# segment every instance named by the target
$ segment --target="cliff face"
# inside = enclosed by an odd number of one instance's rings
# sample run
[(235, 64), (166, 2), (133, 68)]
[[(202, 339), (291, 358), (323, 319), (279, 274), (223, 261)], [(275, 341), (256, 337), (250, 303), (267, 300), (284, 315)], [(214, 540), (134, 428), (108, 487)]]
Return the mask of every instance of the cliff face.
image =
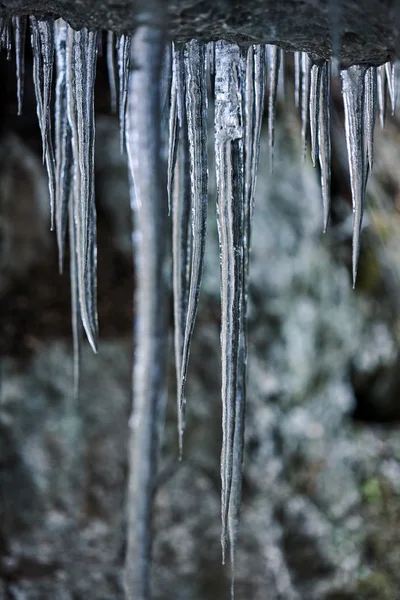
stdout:
[(394, 55), (397, 35), (397, 0), (343, 0), (339, 2), (332, 0), (326, 2), (315, 0), (170, 0), (162, 3), (162, 11), (157, 7), (159, 3), (154, 0), (140, 0), (126, 1), (102, 0), (94, 2), (90, 0), (71, 1), (67, 0), (6, 0), (1, 3), (0, 16), (5, 17), (17, 14), (47, 17), (62, 17), (76, 28), (84, 26), (99, 29), (111, 29), (117, 32), (132, 32), (138, 23), (150, 17), (166, 27), (171, 38), (178, 41), (187, 41), (193, 38), (199, 38), (207, 41), (222, 39), (243, 44), (256, 43), (276, 43), (286, 50), (303, 50), (327, 59), (331, 54), (331, 39), (335, 46), (340, 37), (341, 61), (345, 66), (362, 62), (381, 64)]

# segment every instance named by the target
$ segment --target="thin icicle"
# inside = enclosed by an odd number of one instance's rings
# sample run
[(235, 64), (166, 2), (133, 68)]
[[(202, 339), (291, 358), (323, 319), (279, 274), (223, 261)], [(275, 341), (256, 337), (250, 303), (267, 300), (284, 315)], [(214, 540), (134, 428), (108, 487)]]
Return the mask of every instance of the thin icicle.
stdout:
[(378, 101), (380, 125), (383, 130), (386, 116), (387, 93), (385, 71), (385, 67), (386, 66), (382, 65), (377, 68), (377, 83)]
[(369, 167), (369, 170), (372, 171), (374, 158), (374, 133), (376, 117), (377, 99), (377, 71), (376, 67), (370, 67), (367, 71), (365, 77), (365, 118), (366, 120), (365, 125), (366, 139), (367, 155)]
[(331, 170), (331, 148), (330, 125), (330, 90), (331, 68), (330, 62), (324, 62), (321, 69), (321, 81), (319, 99), (320, 108), (319, 111), (319, 127), (318, 131), (319, 141), (318, 147), (321, 176), (321, 184), (323, 203), (323, 230), (326, 232), (329, 220), (330, 210), (330, 192)]
[(17, 113), (20, 117), (22, 113), (22, 109), (24, 90), (25, 64), (25, 45), (27, 21), (26, 17), (21, 17), (17, 16), (12, 18), (14, 33), (15, 46), (16, 66), (17, 94)]
[(300, 104), (300, 84), (301, 62), (301, 52), (296, 51), (298, 52), (294, 52), (294, 76), (295, 80), (294, 89), (294, 95), (295, 107), (298, 108)]
[(353, 286), (355, 286), (360, 246), (360, 238), (364, 205), (367, 176), (366, 144), (365, 135), (365, 75), (368, 67), (364, 65), (355, 65), (341, 71), (342, 85), (342, 91), (345, 113), (345, 126), (353, 205)]
[(273, 45), (267, 45), (268, 60), (269, 78), (268, 116), (269, 146), (270, 171), (273, 172), (273, 160), (275, 137), (276, 106), (278, 78), (281, 54), (279, 49)]
[(69, 232), (70, 262), (71, 309), (72, 321), (73, 349), (73, 363), (74, 399), (76, 400), (79, 395), (81, 347), (83, 334), (79, 298), (78, 256), (77, 247), (77, 235), (75, 217), (76, 210), (73, 185), (69, 192), (68, 210)]
[(168, 207), (168, 215), (171, 216), (174, 179), (178, 148), (178, 142), (179, 128), (177, 105), (177, 92), (176, 55), (177, 50), (173, 49), (173, 62), (170, 106), (169, 123), (168, 156), (167, 183)]
[(78, 277), (79, 283), (79, 298), (83, 325), (92, 348), (96, 353), (98, 332), (96, 298), (96, 218), (94, 198), (94, 135), (95, 131), (94, 108), (94, 86), (96, 67), (97, 43), (97, 33), (83, 29), (77, 32), (68, 26), (67, 49), (67, 92), (68, 118), (72, 134), (72, 153), (74, 168), (74, 192), (76, 197), (75, 206), (75, 218), (77, 226)]
[(323, 63), (313, 63), (311, 67), (310, 92), (310, 100), (309, 104), (310, 108), (310, 120), (311, 142), (311, 155), (314, 168), (316, 166), (319, 154), (319, 134), (320, 112), (321, 77), (323, 65)]
[(307, 53), (302, 52), (301, 62), (302, 70), (302, 92), (301, 113), (302, 123), (301, 132), (303, 155), (304, 160), (306, 159), (307, 147), (308, 114), (309, 113), (310, 97), (311, 64), (311, 60)]
[(107, 31), (107, 63), (109, 84), (110, 96), (110, 103), (111, 113), (114, 114), (116, 113), (117, 99), (116, 80), (115, 57), (115, 34), (111, 31)]
[[(177, 390), (177, 402), (179, 453), (182, 454), (182, 442), (184, 427), (184, 412), (181, 407), (182, 363), (185, 334), (187, 319), (190, 281), (190, 265), (192, 241), (191, 236), (191, 194), (190, 161), (188, 126), (186, 112), (186, 88), (184, 58), (184, 46), (174, 46), (173, 55), (173, 85), (175, 89), (171, 96), (176, 98), (176, 113), (178, 126), (176, 141), (176, 152), (172, 153), (176, 160), (169, 168), (173, 173), (171, 188), (172, 215), (173, 275), (174, 307), (174, 336)], [(171, 101), (171, 112), (173, 103)]]
[(59, 269), (61, 274), (63, 268), (65, 241), (68, 218), (68, 205), (72, 183), (71, 177), (72, 165), (71, 131), (68, 120), (67, 87), (67, 37), (68, 27), (65, 21), (60, 19), (55, 22), (55, 41), (57, 76), (56, 85), (55, 112), (55, 161), (56, 165), (55, 186), (55, 208), (56, 228), (59, 259)]
[(238, 483), (233, 477), (236, 412), (238, 381), (238, 365), (241, 336), (241, 315), (243, 292), (243, 197), (243, 143), (242, 86), (243, 76), (241, 70), (240, 52), (237, 46), (219, 41), (216, 45), (215, 101), (215, 142), (217, 193), (217, 211), (221, 258), (221, 340), (222, 362), (222, 401), (223, 411), (222, 422), (223, 436), (221, 458), (221, 478), (222, 482), (221, 499), (222, 532), (221, 537), (223, 560), (224, 562), (228, 538), (228, 517), (231, 495), (236, 496), (234, 488)]
[(392, 111), (392, 115), (394, 115), (396, 107), (395, 71), (394, 63), (390, 62), (385, 63), (385, 70), (387, 81), (388, 88)]
[(31, 42), (33, 53), (33, 77), (37, 107), (37, 112), (42, 139), (43, 153), (43, 160), (46, 164), (50, 198), (51, 220), (51, 229), (54, 229), (55, 205), (55, 167), (54, 154), (52, 142), (50, 113), (52, 80), (54, 56), (54, 25), (52, 21), (39, 21), (34, 17), (30, 17), (31, 31)]
[[(200, 293), (204, 262), (208, 201), (207, 129), (207, 91), (206, 68), (206, 45), (201, 42), (194, 40), (185, 45), (184, 51), (185, 83), (186, 96), (185, 100), (189, 145), (190, 163), (192, 222), (192, 250), (190, 284), (182, 359), (181, 380), (179, 395), (179, 404), (181, 412), (181, 422), (184, 426), (185, 400), (184, 394), (191, 342), (196, 318)], [(182, 448), (182, 431), (180, 439), (180, 448)]]
[(241, 498), (244, 443), (244, 427), (246, 396), (247, 356), (247, 305), (251, 228), (256, 180), (259, 158), (259, 145), (264, 104), (265, 84), (265, 51), (263, 46), (250, 46), (247, 52), (243, 50), (241, 56), (243, 63), (241, 70), (246, 75), (242, 87), (242, 93), (244, 128), (244, 163), (243, 182), (244, 186), (243, 223), (243, 261), (242, 302), (240, 318), (240, 341), (238, 361), (237, 392), (236, 396), (232, 475), (232, 488), (230, 496), (228, 519), (232, 575), (231, 596), (234, 597), (234, 586), (236, 555), (239, 525)]
[(118, 41), (118, 61), (119, 83), (119, 110), (120, 136), (120, 147), (122, 152), (125, 146), (125, 138), (127, 101), (130, 60), (131, 37), (122, 33)]
[(149, 26), (142, 26), (137, 29), (132, 41), (132, 65), (135, 69), (130, 78), (127, 120), (127, 149), (131, 175), (131, 202), (134, 213), (134, 255), (136, 271), (135, 310), (135, 346), (133, 376), (133, 408), (130, 423), (128, 503), (128, 533), (125, 578), (125, 593), (127, 598), (138, 600), (148, 600), (150, 596), (151, 526), (152, 503), (157, 473), (157, 461), (159, 449), (160, 423), (165, 396), (165, 384), (167, 333), (166, 309), (167, 288), (165, 275), (166, 255), (166, 226), (167, 206), (165, 188), (165, 178), (161, 150), (161, 108), (160, 87), (163, 56), (165, 46), (162, 34), (156, 29)]

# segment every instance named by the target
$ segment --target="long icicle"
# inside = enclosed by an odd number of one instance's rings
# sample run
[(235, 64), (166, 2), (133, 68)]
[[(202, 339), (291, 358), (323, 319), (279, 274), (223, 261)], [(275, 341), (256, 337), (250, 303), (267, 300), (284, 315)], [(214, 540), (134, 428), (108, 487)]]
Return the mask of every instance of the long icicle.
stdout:
[(215, 101), (215, 144), (217, 191), (217, 209), (221, 259), (221, 340), (222, 362), (222, 401), (223, 411), (222, 422), (223, 436), (221, 458), (221, 479), (222, 483), (221, 498), (222, 532), (221, 537), (223, 560), (224, 562), (228, 539), (228, 514), (233, 481), (233, 469), (239, 356), (243, 286), (243, 136), (240, 58), (239, 48), (235, 45), (219, 41), (216, 45)]
[(346, 139), (350, 174), (353, 208), (353, 286), (355, 286), (360, 248), (360, 241), (367, 177), (368, 172), (365, 133), (365, 75), (368, 67), (364, 65), (355, 65), (341, 71), (343, 100), (344, 102)]
[(162, 167), (160, 87), (162, 64), (165, 45), (162, 33), (153, 26), (139, 26), (132, 40), (132, 70), (129, 82), (129, 92), (127, 118), (127, 149), (131, 175), (131, 196), (135, 233), (134, 255), (136, 270), (135, 314), (135, 345), (133, 375), (133, 408), (130, 422), (128, 503), (127, 507), (128, 533), (125, 578), (125, 591), (127, 599), (148, 600), (150, 596), (151, 524), (152, 502), (157, 471), (157, 460), (159, 449), (160, 421), (165, 395), (167, 326), (165, 310), (165, 300), (167, 296), (166, 273), (166, 219), (167, 215), (166, 178)]
[(331, 199), (330, 191), (331, 173), (331, 146), (330, 123), (330, 92), (331, 66), (330, 62), (325, 62), (322, 67), (321, 76), (321, 81), (319, 99), (320, 106), (319, 113), (319, 127), (318, 131), (319, 141), (318, 147), (320, 168), (321, 172), (321, 184), (323, 204), (323, 230), (326, 232), (329, 220)]
[(43, 155), (43, 162), (45, 162), (48, 176), (49, 196), (50, 194), (51, 229), (54, 229), (55, 207), (55, 167), (54, 154), (52, 142), (50, 112), (52, 79), (54, 56), (54, 25), (52, 21), (40, 21), (34, 17), (30, 17), (31, 31), (31, 42), (33, 53), (33, 77), (37, 108), (38, 119), (42, 137)]
[(70, 194), (72, 167), (71, 131), (68, 120), (67, 85), (67, 43), (68, 25), (64, 20), (60, 19), (55, 22), (55, 45), (57, 74), (56, 85), (55, 110), (55, 209), (56, 228), (59, 260), (59, 270), (62, 274), (65, 246), (65, 242), (68, 219), (68, 206)]
[(247, 357), (247, 307), (251, 228), (257, 172), (259, 160), (259, 147), (264, 106), (265, 86), (265, 50), (263, 46), (250, 46), (246, 54), (243, 50), (241, 56), (243, 63), (241, 71), (246, 74), (242, 85), (242, 93), (244, 128), (244, 156), (243, 191), (244, 195), (243, 214), (243, 266), (242, 303), (240, 319), (240, 343), (238, 361), (238, 372), (233, 449), (232, 482), (232, 488), (230, 497), (228, 519), (232, 576), (231, 585), (231, 597), (234, 597), (235, 570), (241, 499), (244, 444), (244, 429), (246, 398)]
[(269, 142), (269, 149), (270, 171), (273, 171), (274, 154), (275, 134), (276, 108), (277, 95), (278, 79), (281, 54), (277, 46), (271, 45), (267, 45), (268, 70), (269, 72), (269, 86), (268, 109), (268, 120)]
[(16, 16), (12, 18), (14, 33), (15, 46), (16, 68), (17, 92), (17, 113), (19, 117), (22, 113), (22, 108), (24, 92), (25, 66), (25, 46), (27, 22), (27, 18), (25, 17)]
[[(185, 404), (184, 391), (188, 366), (190, 348), (198, 306), (204, 262), (208, 203), (208, 176), (207, 153), (207, 109), (206, 47), (204, 43), (194, 40), (185, 45), (184, 49), (185, 99), (190, 161), (191, 195), (192, 225), (192, 250), (190, 284), (182, 359), (181, 376), (181, 381), (179, 393), (179, 402), (182, 426), (184, 426), (185, 414)], [(180, 449), (182, 450), (182, 432), (180, 436)]]
[(73, 350), (73, 395), (75, 402), (79, 396), (80, 376), (80, 369), (81, 351), (83, 332), (79, 296), (78, 260), (77, 241), (77, 235), (75, 218), (76, 210), (75, 204), (76, 200), (73, 186), (71, 186), (68, 207), (69, 235), (70, 261), (71, 306), (72, 326)]
[[(173, 164), (169, 166), (169, 172), (173, 171), (171, 182), (172, 231), (173, 261), (174, 330), (175, 359), (177, 386), (177, 403), (179, 452), (182, 456), (182, 440), (184, 428), (184, 413), (181, 407), (180, 396), (183, 353), (188, 306), (190, 279), (190, 263), (192, 243), (191, 234), (191, 195), (190, 162), (188, 127), (186, 112), (186, 90), (184, 56), (184, 45), (174, 46), (173, 55), (173, 85), (176, 91), (172, 91), (171, 97), (176, 99), (176, 119), (178, 124), (176, 137), (170, 140), (176, 147), (175, 151), (170, 150), (170, 160), (173, 160)], [(171, 115), (175, 103), (171, 101)]]
[(96, 222), (94, 188), (94, 134), (95, 130), (94, 107), (94, 87), (97, 51), (97, 33), (83, 29), (77, 32), (68, 26), (67, 49), (67, 89), (68, 119), (72, 134), (72, 153), (74, 168), (74, 192), (76, 196), (75, 207), (75, 218), (77, 225), (76, 237), (78, 257), (79, 298), (83, 325), (88, 339), (94, 351), (97, 352), (98, 324), (97, 320), (96, 291), (97, 282), (96, 267)]

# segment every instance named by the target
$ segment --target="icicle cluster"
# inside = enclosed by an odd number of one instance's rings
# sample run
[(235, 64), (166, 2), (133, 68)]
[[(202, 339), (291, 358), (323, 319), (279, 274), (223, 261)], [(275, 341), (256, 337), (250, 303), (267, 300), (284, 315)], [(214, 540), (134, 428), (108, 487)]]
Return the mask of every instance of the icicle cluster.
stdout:
[[(126, 584), (127, 597), (148, 598), (149, 582), (151, 509), (165, 393), (166, 319), (162, 306), (169, 286), (165, 280), (166, 222), (169, 212), (172, 222), (173, 282), (179, 449), (182, 456), (185, 421), (185, 390), (191, 342), (198, 308), (204, 263), (208, 200), (208, 99), (212, 92), (215, 107), (214, 130), (218, 224), (221, 264), (221, 326), (223, 433), (221, 457), (221, 501), (223, 561), (229, 544), (232, 569), (232, 594), (241, 497), (246, 393), (247, 336), (246, 325), (251, 230), (266, 82), (268, 86), (268, 121), (270, 165), (272, 171), (277, 99), (284, 94), (284, 52), (273, 45), (244, 48), (225, 42), (205, 44), (195, 40), (185, 44), (166, 44), (157, 30), (143, 25), (133, 37), (108, 32), (106, 57), (109, 75), (111, 111), (119, 114), (121, 149), (126, 148), (130, 165), (131, 201), (135, 222), (134, 253), (137, 279), (134, 378), (134, 405), (131, 422), (130, 463)], [(78, 393), (80, 347), (83, 329), (94, 351), (98, 343), (96, 296), (96, 214), (94, 188), (94, 88), (97, 55), (101, 42), (97, 33), (86, 30), (76, 31), (63, 21), (42, 21), (33, 17), (29, 19), (33, 58), (33, 75), (44, 160), (48, 173), (51, 210), (51, 227), (56, 229), (60, 271), (63, 267), (67, 233), (69, 238), (74, 354), (75, 393)], [(378, 106), (381, 127), (385, 120), (387, 91), (394, 113), (396, 102), (397, 74), (395, 64), (388, 63), (376, 68), (357, 64), (341, 71), (346, 136), (354, 215), (353, 244), (353, 280), (355, 284), (367, 179), (373, 166), (375, 121)], [(331, 64), (301, 52), (294, 52), (294, 101), (301, 110), (302, 151), (305, 158), (310, 133), (312, 163), (320, 166), (324, 231), (328, 226), (330, 203), (330, 96)], [(10, 57), (12, 29), (15, 42), (18, 114), (22, 112), (26, 18), (18, 17), (0, 23), (0, 45)], [(54, 112), (52, 102), (54, 63), (56, 73)], [(167, 165), (162, 151), (167, 139), (168, 147)]]

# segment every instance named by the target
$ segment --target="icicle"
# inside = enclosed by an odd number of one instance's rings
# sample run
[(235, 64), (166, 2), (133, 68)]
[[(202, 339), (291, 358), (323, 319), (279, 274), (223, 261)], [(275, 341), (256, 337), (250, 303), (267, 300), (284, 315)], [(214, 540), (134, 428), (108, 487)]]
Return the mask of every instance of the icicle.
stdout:
[(301, 133), (303, 152), (303, 156), (304, 160), (306, 159), (307, 145), (307, 140), (308, 118), (310, 99), (310, 90), (311, 68), (311, 61), (307, 53), (302, 52), (301, 63), (302, 61), (302, 97), (301, 110), (302, 124)]
[[(192, 251), (190, 285), (182, 359), (181, 381), (179, 393), (179, 404), (181, 412), (181, 422), (183, 427), (185, 407), (184, 391), (187, 373), (190, 348), (198, 306), (204, 262), (208, 201), (207, 132), (207, 95), (206, 64), (206, 45), (198, 41), (194, 40), (185, 45), (184, 54), (186, 101), (186, 114), (188, 130), (190, 161), (192, 224)], [(180, 435), (180, 448), (182, 448), (182, 431)]]
[(390, 100), (391, 101), (392, 115), (396, 114), (395, 113), (396, 106), (395, 75), (395, 70), (394, 63), (389, 62), (385, 63), (385, 70), (387, 81)]
[(107, 63), (109, 84), (110, 94), (110, 101), (111, 113), (114, 114), (116, 113), (116, 106), (117, 100), (116, 83), (115, 60), (115, 34), (111, 31), (107, 31)]
[(376, 116), (377, 98), (377, 71), (376, 67), (370, 67), (367, 71), (365, 77), (365, 112), (364, 112), (366, 120), (365, 124), (366, 140), (368, 164), (369, 164), (369, 170), (372, 171), (374, 158), (374, 133)]
[(72, 185), (69, 192), (68, 210), (69, 232), (70, 260), (71, 305), (73, 346), (73, 361), (74, 401), (79, 397), (80, 371), (81, 345), (82, 343), (82, 325), (79, 298), (78, 256), (77, 249), (77, 236), (76, 225), (74, 216), (77, 210), (75, 205), (76, 199), (74, 196), (74, 190)]
[(311, 67), (310, 92), (310, 99), (309, 103), (310, 109), (310, 119), (311, 141), (311, 155), (314, 168), (316, 165), (319, 154), (319, 150), (318, 143), (319, 137), (320, 107), (321, 81), (322, 67), (322, 63), (313, 63)]
[(11, 33), (10, 22), (11, 21), (7, 20), (7, 25), (5, 34), (6, 34), (5, 44), (7, 61), (11, 61), (12, 44), (11, 39)]
[(318, 148), (321, 173), (321, 184), (323, 203), (323, 212), (324, 232), (326, 232), (328, 224), (330, 211), (330, 191), (331, 169), (331, 148), (330, 125), (330, 89), (331, 67), (330, 62), (325, 62), (322, 67), (321, 74), (321, 80), (319, 100), (320, 105), (319, 114), (319, 130), (318, 128), (319, 141)]
[(380, 122), (380, 125), (382, 129), (384, 128), (386, 113), (386, 85), (385, 68), (383, 64), (377, 68), (377, 82), (378, 102)]
[(279, 48), (279, 67), (278, 80), (277, 95), (282, 103), (285, 101), (285, 51)]
[(171, 215), (173, 191), (175, 169), (176, 165), (178, 148), (178, 137), (179, 133), (178, 128), (177, 93), (177, 78), (176, 69), (178, 68), (175, 63), (176, 59), (175, 55), (177, 51), (173, 50), (173, 71), (171, 89), (170, 111), (169, 120), (168, 160), (167, 181), (168, 209), (168, 215)]
[(79, 299), (83, 325), (92, 348), (96, 353), (98, 331), (96, 301), (96, 218), (94, 198), (94, 134), (95, 130), (94, 109), (94, 88), (97, 47), (97, 34), (86, 29), (75, 31), (68, 25), (67, 50), (67, 91), (68, 119), (72, 134), (72, 155), (74, 167), (75, 219), (77, 226), (76, 236), (78, 259)]
[(215, 101), (215, 141), (217, 192), (217, 209), (221, 259), (221, 339), (222, 361), (222, 394), (223, 414), (222, 419), (223, 437), (221, 457), (221, 478), (222, 482), (221, 501), (222, 529), (221, 541), (224, 562), (228, 536), (228, 516), (231, 496), (236, 498), (238, 481), (233, 477), (233, 470), (235, 450), (235, 432), (238, 383), (238, 365), (241, 336), (241, 314), (243, 294), (243, 197), (243, 135), (241, 86), (243, 81), (239, 48), (235, 45), (219, 41), (216, 45)]
[(33, 76), (39, 124), (41, 132), (43, 149), (43, 160), (46, 164), (47, 174), (48, 172), (51, 216), (51, 229), (54, 229), (55, 201), (55, 168), (53, 147), (52, 142), (50, 112), (52, 79), (54, 55), (54, 31), (53, 22), (47, 21), (39, 21), (34, 17), (30, 17), (31, 31), (31, 42), (33, 53)]
[(360, 238), (362, 222), (367, 174), (365, 127), (365, 75), (368, 68), (364, 65), (355, 65), (341, 71), (342, 85), (342, 91), (345, 113), (345, 128), (352, 193), (353, 211), (353, 286), (355, 286), (360, 246)]
[(129, 78), (130, 59), (131, 37), (127, 35), (122, 34), (119, 39), (118, 44), (118, 60), (119, 82), (119, 111), (120, 133), (120, 141), (121, 153), (125, 146), (126, 111), (127, 107), (128, 82)]
[(149, 26), (139, 26), (132, 40), (132, 71), (129, 83), (129, 93), (127, 117), (127, 149), (131, 175), (131, 203), (134, 210), (134, 254), (136, 269), (135, 315), (135, 346), (133, 380), (133, 409), (130, 421), (131, 435), (129, 448), (128, 519), (128, 533), (125, 578), (125, 593), (127, 598), (138, 600), (148, 600), (149, 596), (151, 541), (151, 509), (157, 471), (157, 456), (159, 451), (160, 419), (165, 396), (165, 385), (167, 326), (165, 310), (167, 287), (165, 279), (166, 247), (166, 226), (167, 206), (165, 190), (165, 173), (162, 167), (160, 85), (164, 45), (161, 32)]
[[(176, 115), (179, 126), (177, 130), (174, 155), (175, 161), (169, 168), (170, 172), (174, 168), (171, 189), (172, 211), (173, 269), (174, 309), (174, 336), (177, 390), (177, 407), (178, 421), (179, 453), (182, 454), (182, 440), (184, 428), (184, 412), (181, 407), (182, 362), (188, 307), (190, 279), (191, 239), (191, 194), (190, 161), (188, 128), (185, 99), (186, 95), (186, 88), (184, 58), (184, 46), (175, 46), (173, 53), (173, 85), (176, 89), (171, 96), (176, 98)], [(171, 101), (171, 113), (173, 104)]]
[(294, 93), (295, 107), (298, 108), (300, 104), (300, 83), (301, 61), (301, 52), (294, 52), (294, 70), (295, 78)]
[(12, 20), (14, 32), (16, 63), (17, 96), (17, 113), (20, 117), (22, 113), (22, 109), (24, 89), (25, 63), (25, 45), (27, 21), (26, 17), (13, 17)]
[(242, 87), (242, 98), (244, 113), (244, 171), (243, 175), (244, 191), (243, 218), (243, 261), (242, 302), (240, 318), (240, 342), (238, 360), (238, 370), (233, 449), (232, 482), (232, 488), (230, 496), (228, 520), (232, 574), (231, 596), (234, 597), (234, 581), (241, 498), (244, 440), (244, 426), (246, 395), (247, 355), (247, 305), (251, 228), (256, 180), (259, 157), (259, 145), (264, 104), (265, 86), (265, 50), (263, 46), (250, 46), (247, 52), (243, 51), (241, 56), (243, 63), (241, 70), (246, 75)]
[(280, 50), (275, 46), (267, 44), (269, 76), (269, 88), (268, 111), (269, 150), (270, 166), (271, 173), (273, 170), (273, 159), (275, 136), (276, 105), (277, 93), (278, 77), (280, 62)]
[(55, 182), (55, 206), (56, 226), (60, 274), (63, 269), (63, 264), (66, 232), (68, 219), (68, 206), (70, 191), (72, 186), (71, 175), (72, 160), (71, 131), (68, 121), (67, 86), (67, 41), (68, 25), (60, 18), (55, 23), (55, 45), (57, 74), (55, 108), (55, 161), (56, 165)]
[(9, 22), (8, 18), (1, 18), (0, 25), (0, 48), (2, 49), (6, 48), (7, 38), (7, 29), (9, 26)]

